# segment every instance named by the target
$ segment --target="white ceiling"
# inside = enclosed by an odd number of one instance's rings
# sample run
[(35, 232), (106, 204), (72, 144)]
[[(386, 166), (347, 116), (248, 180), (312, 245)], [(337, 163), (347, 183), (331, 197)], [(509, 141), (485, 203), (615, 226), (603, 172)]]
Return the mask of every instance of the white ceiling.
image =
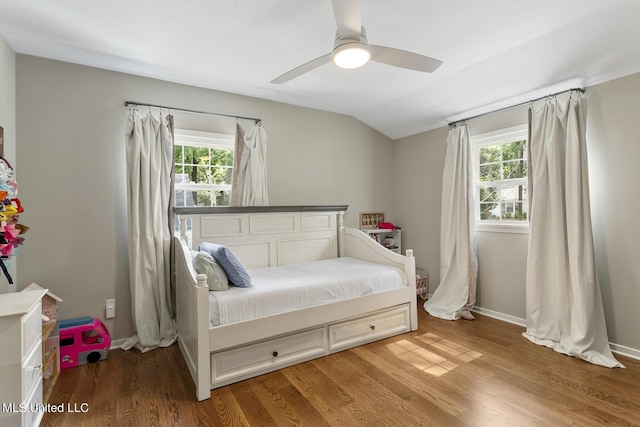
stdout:
[(105, 1), (67, 0), (0, 0), (0, 33), (16, 53), (27, 54), (346, 114), (354, 117), (394, 139), (442, 126), (450, 121), (485, 112), (572, 87), (584, 87), (640, 71), (640, 0), (362, 0), (362, 21), (370, 43), (412, 51), (443, 60), (443, 65), (431, 75), (371, 62), (356, 70), (340, 70), (330, 63), (280, 86), (269, 83), (272, 79), (297, 66), (331, 51), (336, 28), (330, 0), (116, 0)]

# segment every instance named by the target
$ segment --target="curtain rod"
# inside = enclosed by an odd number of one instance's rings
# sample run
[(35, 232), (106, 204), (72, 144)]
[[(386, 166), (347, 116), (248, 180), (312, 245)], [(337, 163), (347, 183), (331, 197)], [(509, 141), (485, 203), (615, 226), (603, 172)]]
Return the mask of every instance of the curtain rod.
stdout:
[(134, 101), (125, 101), (125, 106), (144, 106), (170, 110), (186, 112), (196, 114), (216, 116), (232, 118), (239, 119), (251, 120), (258, 124), (261, 123), (261, 119), (257, 118), (232, 115), (202, 111), (180, 108), (140, 102)]
[(462, 122), (480, 117), (491, 114), (503, 111), (520, 106), (538, 101), (544, 99), (549, 98), (568, 92), (574, 91), (584, 93), (586, 89), (580, 88), (571, 88), (537, 98), (527, 101), (516, 104), (491, 111), (462, 119), (454, 121), (449, 123), (449, 126), (454, 126)]

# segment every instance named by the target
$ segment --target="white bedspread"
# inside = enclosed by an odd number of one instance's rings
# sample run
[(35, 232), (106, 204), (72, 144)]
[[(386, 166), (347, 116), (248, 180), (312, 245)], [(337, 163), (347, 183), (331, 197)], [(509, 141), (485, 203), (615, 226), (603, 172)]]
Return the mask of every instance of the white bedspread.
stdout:
[(252, 285), (249, 289), (232, 286), (226, 291), (209, 292), (210, 321), (213, 326), (228, 324), (295, 310), (316, 305), (329, 303), (402, 287), (407, 285), (407, 278), (403, 271), (389, 266), (377, 264), (345, 257), (306, 263), (250, 270)]

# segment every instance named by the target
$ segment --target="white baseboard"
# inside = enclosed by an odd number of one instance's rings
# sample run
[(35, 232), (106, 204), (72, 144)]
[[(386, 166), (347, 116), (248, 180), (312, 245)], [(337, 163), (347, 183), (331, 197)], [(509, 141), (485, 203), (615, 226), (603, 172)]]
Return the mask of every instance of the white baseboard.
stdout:
[(638, 360), (640, 360), (640, 350), (612, 343), (610, 345), (612, 352), (623, 356)]
[(479, 307), (474, 307), (471, 311), (481, 314), (500, 320), (520, 326), (526, 327), (526, 320), (521, 318), (490, 310)]
[[(513, 316), (479, 307), (474, 307), (472, 311), (490, 317), (520, 326), (526, 327), (526, 319), (518, 318)], [(612, 352), (623, 356), (638, 360), (640, 360), (640, 350), (636, 349), (613, 343), (609, 343)]]

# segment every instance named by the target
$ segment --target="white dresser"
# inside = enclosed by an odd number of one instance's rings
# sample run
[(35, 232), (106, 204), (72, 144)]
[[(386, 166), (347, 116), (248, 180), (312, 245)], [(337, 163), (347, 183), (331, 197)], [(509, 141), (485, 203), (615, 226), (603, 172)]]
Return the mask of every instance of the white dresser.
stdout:
[(42, 385), (42, 311), (41, 300), (47, 290), (37, 290), (4, 294), (0, 294), (0, 406), (0, 427), (38, 426), (43, 414), (42, 409), (43, 398)]

